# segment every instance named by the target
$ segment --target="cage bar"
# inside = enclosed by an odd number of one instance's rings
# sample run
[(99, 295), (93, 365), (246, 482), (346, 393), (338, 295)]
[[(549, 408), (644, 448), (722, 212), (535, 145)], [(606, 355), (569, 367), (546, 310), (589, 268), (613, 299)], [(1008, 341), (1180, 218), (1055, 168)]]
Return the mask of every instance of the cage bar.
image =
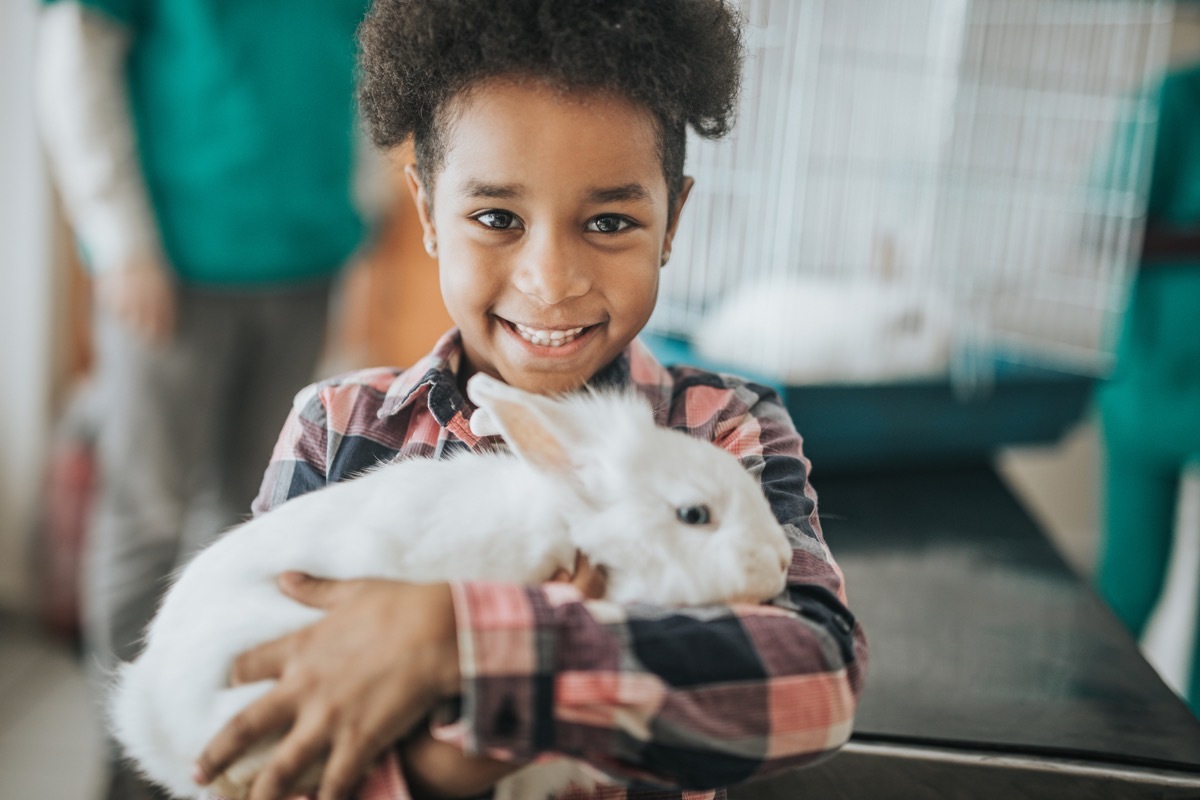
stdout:
[[(966, 375), (997, 358), (1097, 376), (1107, 371), (1144, 223), (1150, 152), (1156, 113), (1148, 88), (1165, 68), (1173, 6), (1166, 0), (744, 0), (748, 45), (738, 126), (725, 142), (689, 141), (688, 173), (697, 179), (663, 283), (651, 330), (690, 339), (699, 354), (793, 383), (884, 382), (928, 375)], [(847, 365), (815, 364), (818, 348), (834, 348)]]

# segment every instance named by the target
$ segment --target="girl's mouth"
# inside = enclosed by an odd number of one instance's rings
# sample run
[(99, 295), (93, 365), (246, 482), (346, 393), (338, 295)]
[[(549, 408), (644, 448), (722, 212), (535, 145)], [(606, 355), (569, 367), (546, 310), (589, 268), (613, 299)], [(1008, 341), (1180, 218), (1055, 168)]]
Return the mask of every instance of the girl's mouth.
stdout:
[(556, 350), (585, 338), (599, 326), (597, 324), (565, 328), (542, 328), (503, 319), (504, 324), (515, 334), (531, 346)]
[(590, 326), (550, 330), (533, 328), (513, 321), (512, 326), (522, 339), (538, 346), (560, 347), (578, 338)]

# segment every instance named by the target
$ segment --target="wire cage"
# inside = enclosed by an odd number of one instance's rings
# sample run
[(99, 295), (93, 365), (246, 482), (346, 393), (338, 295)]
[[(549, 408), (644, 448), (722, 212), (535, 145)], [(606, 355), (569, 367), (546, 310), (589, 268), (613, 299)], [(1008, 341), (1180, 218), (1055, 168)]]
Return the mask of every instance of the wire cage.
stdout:
[(958, 385), (989, 385), (997, 362), (1047, 366), (1072, 374), (1098, 376), (1108, 370), (1144, 220), (1156, 109), (1147, 88), (1166, 65), (1173, 8), (1166, 0), (742, 0), (749, 29), (739, 124), (726, 142), (689, 141), (688, 172), (698, 179), (680, 228), (650, 330), (689, 343), (694, 359), (728, 365), (789, 385), (873, 385), (941, 376)]

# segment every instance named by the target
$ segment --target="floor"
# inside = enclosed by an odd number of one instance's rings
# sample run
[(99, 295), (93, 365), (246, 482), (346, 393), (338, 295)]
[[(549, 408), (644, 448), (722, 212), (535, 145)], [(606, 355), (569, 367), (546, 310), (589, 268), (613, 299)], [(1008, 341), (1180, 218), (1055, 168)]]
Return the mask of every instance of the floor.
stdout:
[(103, 747), (96, 715), (89, 702), (78, 659), (64, 643), (47, 640), (31, 623), (9, 616), (0, 616), (0, 777), (0, 800), (90, 800), (97, 797), (103, 780)]
[[(10, 616), (0, 615), (0, 777), (0, 800), (96, 800), (104, 779), (101, 741), (97, 717), (88, 700), (79, 661), (66, 644), (46, 639), (32, 624)], [(1099, 449), (1093, 427), (1084, 423), (1055, 447), (1017, 449), (1005, 452), (997, 461), (998, 469), (1056, 542), (1066, 558), (1081, 575), (1088, 575), (1096, 541), (1095, 490)], [(1178, 686), (1187, 668), (1185, 654), (1190, 652), (1190, 640), (1180, 634), (1194, 629), (1191, 599), (1200, 569), (1200, 471), (1189, 478), (1180, 511), (1180, 541), (1166, 601), (1159, 610), (1144, 643), (1148, 658), (1170, 685)]]

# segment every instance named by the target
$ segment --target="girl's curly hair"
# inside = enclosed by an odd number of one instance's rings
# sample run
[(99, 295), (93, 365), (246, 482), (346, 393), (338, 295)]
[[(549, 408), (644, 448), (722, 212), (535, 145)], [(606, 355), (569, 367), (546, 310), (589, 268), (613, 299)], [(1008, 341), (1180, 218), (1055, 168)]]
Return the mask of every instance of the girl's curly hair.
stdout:
[(719, 138), (731, 129), (738, 97), (743, 49), (740, 15), (730, 0), (378, 0), (360, 28), (360, 107), (376, 145), (390, 149), (412, 135), (420, 178), (429, 189), (442, 165), (447, 107), (461, 92), (483, 80), (507, 75), (539, 79), (563, 90), (609, 90), (648, 107), (659, 122), (660, 157), (673, 205), (682, 186), (687, 124), (707, 138)]

